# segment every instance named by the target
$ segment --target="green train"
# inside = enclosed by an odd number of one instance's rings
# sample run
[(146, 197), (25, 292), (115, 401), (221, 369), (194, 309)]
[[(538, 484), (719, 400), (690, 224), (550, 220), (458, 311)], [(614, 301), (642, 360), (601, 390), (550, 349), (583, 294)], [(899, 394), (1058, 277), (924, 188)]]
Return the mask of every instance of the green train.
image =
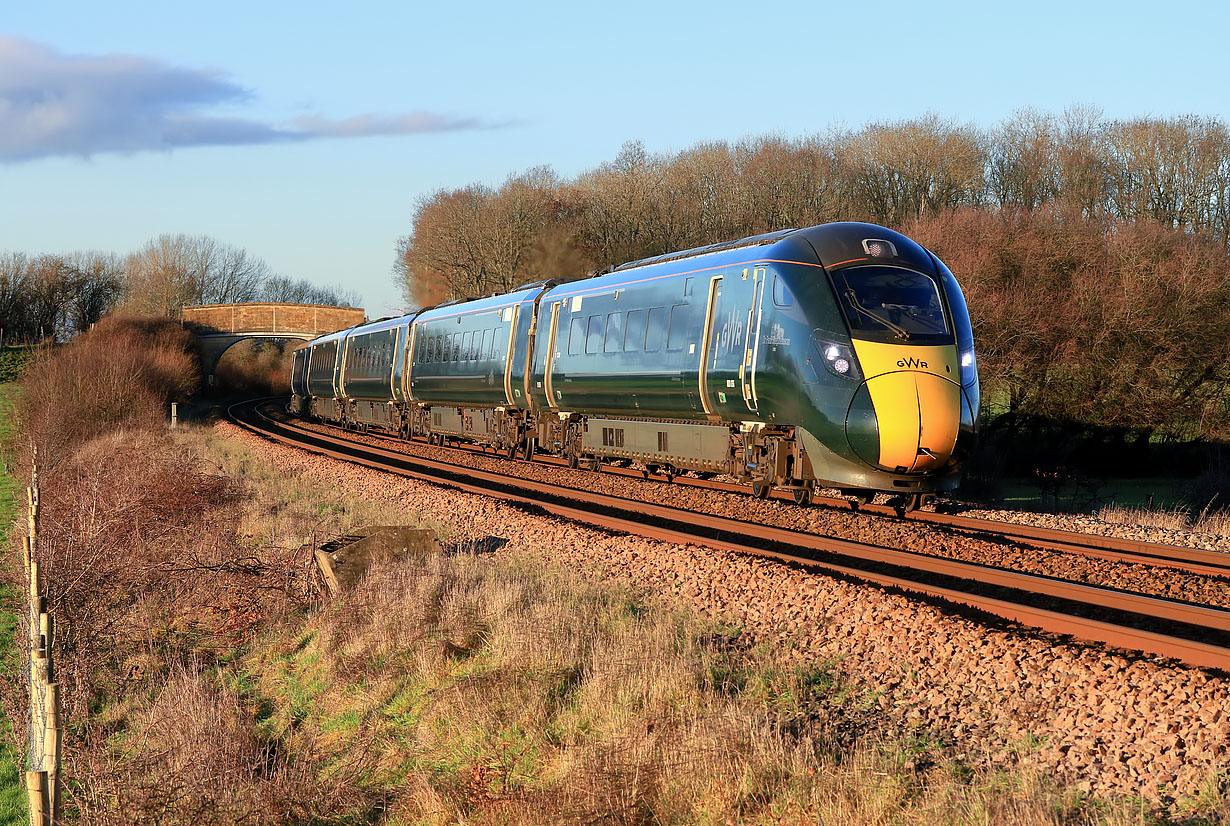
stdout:
[(789, 490), (798, 504), (807, 504), (818, 487), (835, 488), (864, 502), (880, 491), (895, 494), (900, 507), (915, 508), (931, 493), (954, 487), (976, 426), (979, 387), (970, 318), (958, 281), (937, 257), (904, 235), (878, 225), (844, 222), (766, 234), (636, 261), (584, 280), (530, 284), (504, 295), (452, 302), (322, 336), (296, 351), (292, 370), (293, 412), (359, 429), (382, 429), (403, 437), (472, 442), (527, 459), (539, 452), (565, 457), (571, 466), (596, 469), (604, 462), (641, 465), (647, 473), (695, 472), (733, 477), (764, 497), (773, 487)]

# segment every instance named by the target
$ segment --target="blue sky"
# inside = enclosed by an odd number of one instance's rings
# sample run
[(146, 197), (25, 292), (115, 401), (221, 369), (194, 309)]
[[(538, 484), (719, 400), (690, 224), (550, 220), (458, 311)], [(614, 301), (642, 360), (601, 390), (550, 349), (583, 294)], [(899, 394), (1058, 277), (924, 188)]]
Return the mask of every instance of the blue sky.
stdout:
[(343, 4), (264, 2), (111, 2), (5, 3), (0, 14), (0, 250), (59, 253), (89, 248), (128, 253), (160, 233), (207, 234), (259, 256), (284, 275), (357, 290), (373, 317), (402, 304), (391, 270), (397, 238), (409, 232), (415, 202), (422, 195), (479, 181), (497, 185), (511, 173), (546, 163), (567, 177), (612, 158), (626, 140), (641, 139), (654, 152), (772, 132), (793, 136), (933, 113), (988, 127), (1025, 105), (1058, 113), (1071, 104), (1095, 104), (1107, 118), (1188, 114), (1230, 117), (1230, 50), (1225, 39), (1230, 13), (1224, 3), (814, 3), (634, 2), (591, 4), (354, 2)]

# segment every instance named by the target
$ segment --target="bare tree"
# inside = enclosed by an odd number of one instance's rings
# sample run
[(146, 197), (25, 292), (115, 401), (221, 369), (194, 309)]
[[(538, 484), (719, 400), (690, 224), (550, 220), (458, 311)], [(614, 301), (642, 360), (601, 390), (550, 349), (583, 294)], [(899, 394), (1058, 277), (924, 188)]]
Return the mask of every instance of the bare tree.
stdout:
[(843, 180), (839, 170), (832, 138), (815, 138), (804, 141), (791, 141), (775, 136), (741, 142), (735, 150), (739, 181), (739, 205), (742, 213), (739, 234), (747, 235), (853, 217), (844, 211)]
[(263, 281), (255, 300), (284, 303), (307, 304), (317, 304), (337, 306), (356, 306), (361, 302), (356, 292), (346, 290), (340, 286), (322, 287), (302, 279), (292, 279), (285, 276), (273, 275)]
[(0, 257), (0, 346), (6, 342), (24, 342), (28, 329), (27, 301), (29, 292), (30, 269), (27, 257), (20, 253), (8, 253)]
[(266, 263), (243, 250), (225, 245), (209, 236), (161, 235), (129, 257), (126, 267), (128, 306), (137, 312), (176, 317), (184, 304), (231, 303), (253, 300), (270, 273)]
[(541, 167), (508, 179), (498, 192), (479, 184), (453, 191), (439, 191), (419, 202), (412, 235), (400, 240), (398, 266), (410, 300), (420, 302), (434, 292), (426, 283), (437, 280), (443, 284), (436, 294), (452, 299), (506, 290), (543, 276), (532, 267), (539, 258), (534, 255), (535, 242), (558, 227), (561, 215), (555, 175), (549, 168)]
[(1114, 208), (1118, 216), (1130, 219), (1147, 217), (1169, 226), (1215, 229), (1216, 200), (1223, 195), (1222, 174), (1230, 145), (1225, 124), (1215, 119), (1188, 116), (1170, 119), (1141, 119), (1111, 123), (1107, 130), (1107, 143), (1115, 161), (1116, 177)]
[(1087, 218), (1107, 213), (1111, 171), (1105, 148), (1104, 131), (1099, 108), (1088, 106), (1074, 106), (1065, 110), (1062, 119), (1058, 155), (1060, 178), (1059, 196), (1062, 203), (1076, 208)]
[(988, 184), (993, 201), (1002, 207), (1014, 207), (1033, 210), (1054, 199), (1060, 188), (1059, 147), (1058, 127), (1054, 116), (1031, 109), (1024, 109), (1016, 112), (991, 134), (988, 158)]
[(93, 251), (76, 253), (68, 257), (66, 262), (71, 278), (70, 296), (66, 309), (67, 335), (71, 336), (86, 331), (117, 305), (122, 296), (124, 273), (122, 260), (115, 254)]
[(902, 224), (906, 219), (979, 202), (983, 188), (986, 149), (983, 135), (972, 127), (960, 126), (931, 114), (922, 118), (893, 124), (875, 124), (852, 136), (840, 149), (852, 195), (863, 203), (873, 219), (892, 225)]

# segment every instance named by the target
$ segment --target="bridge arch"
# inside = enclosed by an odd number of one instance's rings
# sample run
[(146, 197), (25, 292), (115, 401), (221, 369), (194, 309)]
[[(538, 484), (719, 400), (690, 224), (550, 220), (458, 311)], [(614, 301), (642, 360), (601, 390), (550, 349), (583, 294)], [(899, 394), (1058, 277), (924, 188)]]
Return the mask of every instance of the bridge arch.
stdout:
[(201, 350), (202, 366), (207, 384), (212, 385), (217, 366), (222, 356), (231, 346), (245, 339), (293, 339), (308, 341), (320, 335), (353, 326), (367, 320), (365, 311), (360, 308), (325, 305), (311, 305), (263, 302), (259, 303), (192, 305), (183, 307), (181, 318), (183, 326), (196, 337)]

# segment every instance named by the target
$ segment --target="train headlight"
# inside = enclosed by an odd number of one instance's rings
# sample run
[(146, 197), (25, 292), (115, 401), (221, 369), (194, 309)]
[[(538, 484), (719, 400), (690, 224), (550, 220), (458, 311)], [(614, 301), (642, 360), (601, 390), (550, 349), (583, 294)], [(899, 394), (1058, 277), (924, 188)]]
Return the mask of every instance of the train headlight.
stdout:
[(861, 375), (854, 354), (849, 346), (825, 341), (813, 338), (814, 348), (813, 360), (818, 353), (825, 367), (831, 374), (843, 378), (861, 380)]
[(963, 386), (970, 386), (977, 381), (977, 368), (975, 355), (973, 349), (960, 351), (960, 370), (961, 382)]

